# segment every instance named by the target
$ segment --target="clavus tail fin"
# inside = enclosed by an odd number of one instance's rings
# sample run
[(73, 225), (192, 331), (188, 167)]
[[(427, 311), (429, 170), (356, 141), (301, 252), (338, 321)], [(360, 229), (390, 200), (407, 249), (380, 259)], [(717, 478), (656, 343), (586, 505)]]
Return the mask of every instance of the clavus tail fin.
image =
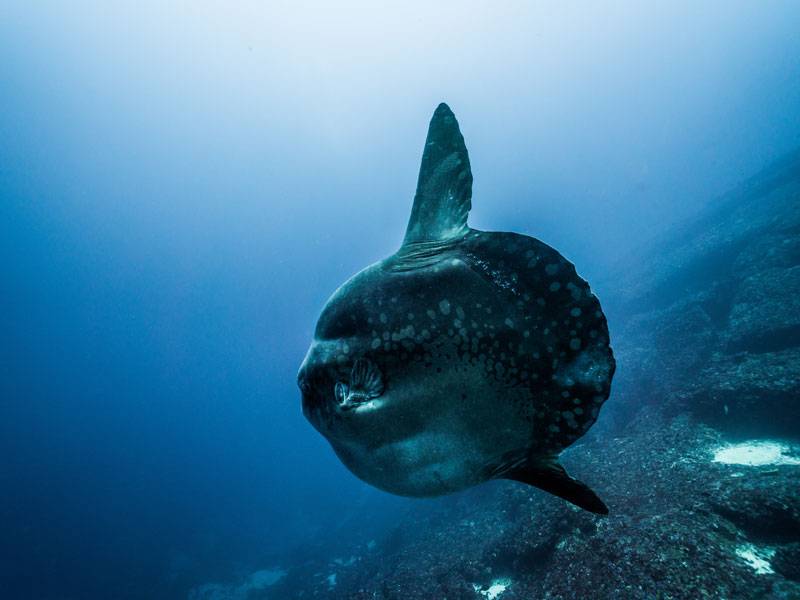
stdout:
[(537, 461), (527, 461), (503, 473), (502, 477), (531, 485), (557, 496), (581, 508), (596, 514), (606, 515), (610, 512), (607, 507), (591, 488), (582, 482), (569, 476), (563, 466), (554, 459)]

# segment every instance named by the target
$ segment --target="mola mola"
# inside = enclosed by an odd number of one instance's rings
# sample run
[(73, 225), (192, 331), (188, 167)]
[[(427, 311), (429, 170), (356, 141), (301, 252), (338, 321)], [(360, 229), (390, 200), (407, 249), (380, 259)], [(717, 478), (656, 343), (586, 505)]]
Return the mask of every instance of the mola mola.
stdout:
[(447, 105), (439, 105), (430, 122), (414, 201), (403, 244), (395, 254), (359, 272), (337, 289), (322, 310), (311, 346), (298, 373), (304, 415), (329, 442), (345, 466), (362, 480), (393, 494), (421, 497), (451, 493), (497, 477), (531, 484), (592, 512), (607, 514), (607, 507), (587, 485), (569, 476), (558, 461), (559, 453), (589, 430), (608, 395), (615, 367), (606, 320), (597, 299), (569, 261), (551, 247), (534, 238), (514, 233), (476, 231), (467, 225), (473, 182), (468, 154), (455, 117)]

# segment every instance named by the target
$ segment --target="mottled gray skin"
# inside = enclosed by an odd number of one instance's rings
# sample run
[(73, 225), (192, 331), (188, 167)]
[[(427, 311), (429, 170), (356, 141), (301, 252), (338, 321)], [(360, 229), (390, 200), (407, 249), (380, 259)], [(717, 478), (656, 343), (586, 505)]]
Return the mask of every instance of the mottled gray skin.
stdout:
[(548, 245), (525, 235), (477, 231), (466, 226), (472, 180), (464, 142), (450, 109), (442, 104), (433, 116), (415, 203), (403, 247), (394, 255), (361, 271), (341, 286), (326, 303), (298, 377), (306, 417), (329, 441), (342, 462), (361, 479), (386, 491), (407, 496), (433, 496), (457, 491), (496, 477), (508, 477), (542, 487), (594, 512), (605, 512), (603, 503), (585, 486), (568, 477), (556, 461), (558, 454), (590, 428), (609, 393), (614, 367), (606, 322), (598, 301), (570, 263)]

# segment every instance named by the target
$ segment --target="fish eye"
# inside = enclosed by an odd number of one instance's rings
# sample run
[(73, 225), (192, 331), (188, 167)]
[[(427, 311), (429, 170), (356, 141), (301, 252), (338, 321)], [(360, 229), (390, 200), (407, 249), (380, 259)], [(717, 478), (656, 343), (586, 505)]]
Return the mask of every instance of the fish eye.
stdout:
[(337, 402), (341, 403), (344, 402), (347, 396), (347, 387), (344, 383), (340, 382), (336, 382), (334, 389), (334, 396)]
[(297, 379), (297, 384), (300, 390), (304, 394), (308, 394), (311, 390), (311, 386), (305, 376), (301, 372)]

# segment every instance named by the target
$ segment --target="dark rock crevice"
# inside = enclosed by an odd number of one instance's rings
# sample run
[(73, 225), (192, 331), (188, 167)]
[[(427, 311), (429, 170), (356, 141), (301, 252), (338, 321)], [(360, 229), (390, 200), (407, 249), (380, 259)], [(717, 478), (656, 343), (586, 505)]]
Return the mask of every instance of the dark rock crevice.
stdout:
[(759, 332), (753, 333), (728, 343), (726, 348), (729, 353), (747, 352), (755, 354), (780, 352), (787, 349), (800, 347), (800, 324), (793, 324), (788, 326), (774, 329), (769, 331)]

